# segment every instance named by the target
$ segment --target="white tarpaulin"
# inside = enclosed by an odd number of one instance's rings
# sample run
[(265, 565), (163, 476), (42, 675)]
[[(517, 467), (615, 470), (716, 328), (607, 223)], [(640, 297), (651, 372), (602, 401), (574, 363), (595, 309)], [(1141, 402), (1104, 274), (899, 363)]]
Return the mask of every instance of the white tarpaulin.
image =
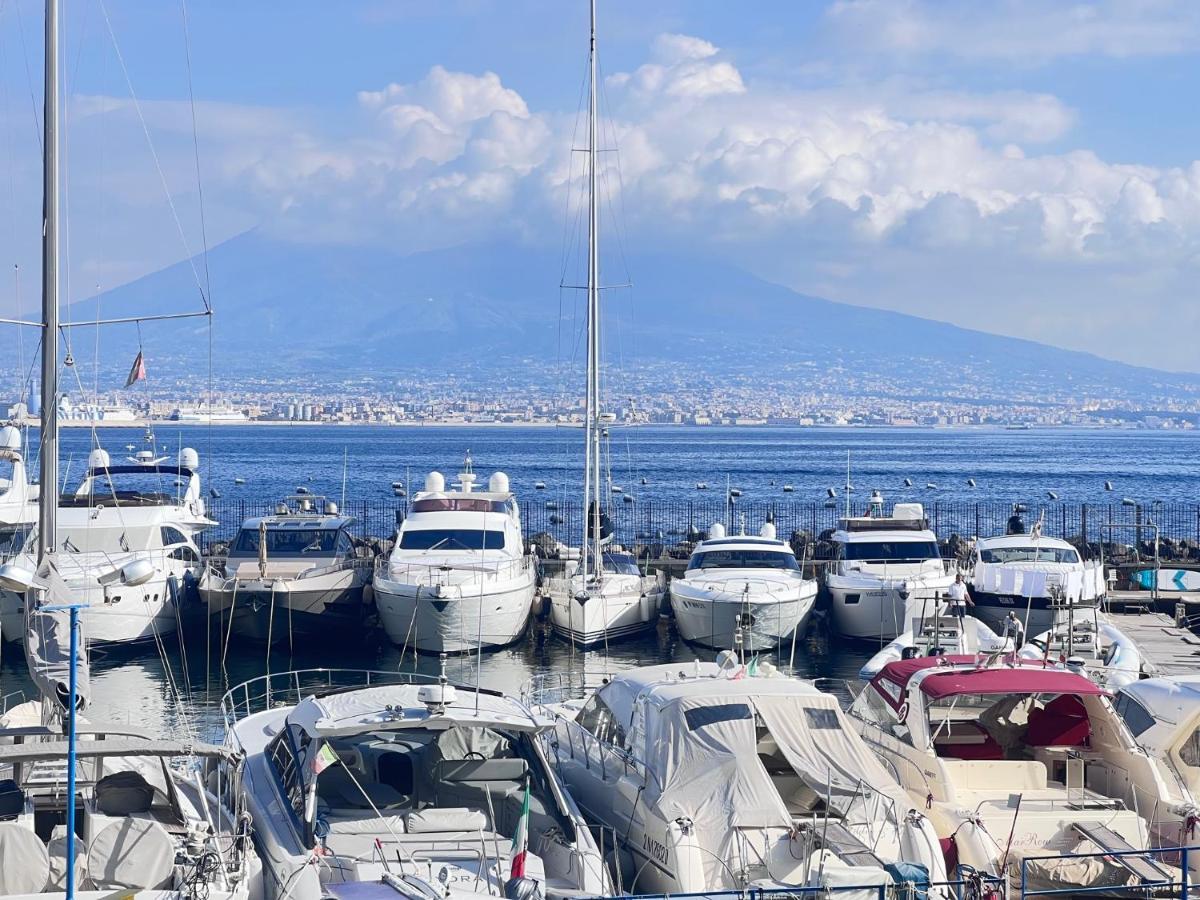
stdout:
[[(73, 595), (53, 566), (45, 564), (38, 570), (37, 581), (48, 589), (39, 593), (36, 607), (28, 606), (29, 611), (26, 616), (26, 652), (30, 676), (43, 696), (55, 700), (64, 711), (68, 704), (70, 671), (70, 638), (69, 615), (67, 611), (46, 612), (42, 607), (70, 603)], [(89, 666), (80, 624), (76, 670), (78, 709), (86, 708), (90, 696)]]

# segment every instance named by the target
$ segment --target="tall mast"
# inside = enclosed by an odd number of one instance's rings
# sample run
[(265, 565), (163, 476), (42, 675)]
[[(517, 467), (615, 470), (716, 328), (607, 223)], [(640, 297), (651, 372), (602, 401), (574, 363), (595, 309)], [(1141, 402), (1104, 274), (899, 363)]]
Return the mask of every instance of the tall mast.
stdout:
[(58, 129), (59, 111), (58, 58), (58, 0), (45, 0), (45, 64), (44, 83), (42, 304), (43, 326), (42, 340), (40, 474), (39, 533), (38, 558), (39, 565), (56, 546), (57, 480), (58, 445), (57, 380), (59, 229), (58, 185), (59, 181)]
[[(600, 356), (599, 323), (599, 277), (597, 175), (597, 68), (596, 1), (590, 0), (590, 15), (588, 137), (588, 183), (589, 225), (587, 300), (587, 366), (585, 479), (584, 576), (589, 576), (589, 555), (598, 581), (602, 576), (603, 568), (601, 552), (601, 494), (600, 399), (599, 378)], [(589, 554), (589, 517), (591, 537)]]

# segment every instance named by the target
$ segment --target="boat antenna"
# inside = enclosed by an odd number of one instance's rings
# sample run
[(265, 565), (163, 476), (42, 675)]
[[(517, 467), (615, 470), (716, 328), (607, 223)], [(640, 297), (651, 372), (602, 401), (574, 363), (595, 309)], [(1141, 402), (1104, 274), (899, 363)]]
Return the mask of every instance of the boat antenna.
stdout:
[(346, 502), (347, 479), (348, 465), (348, 447), (344, 445), (343, 472), (341, 498), (341, 502), (339, 507), (339, 511), (344, 511)]

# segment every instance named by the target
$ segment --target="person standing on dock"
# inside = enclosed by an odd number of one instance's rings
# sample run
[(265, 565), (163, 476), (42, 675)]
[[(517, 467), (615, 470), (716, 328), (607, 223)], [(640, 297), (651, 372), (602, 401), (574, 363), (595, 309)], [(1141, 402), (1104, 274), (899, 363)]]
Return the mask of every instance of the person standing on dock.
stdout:
[(963, 575), (960, 571), (956, 576), (955, 582), (948, 588), (949, 609), (950, 613), (960, 619), (960, 623), (965, 618), (967, 605), (974, 606), (964, 581)]

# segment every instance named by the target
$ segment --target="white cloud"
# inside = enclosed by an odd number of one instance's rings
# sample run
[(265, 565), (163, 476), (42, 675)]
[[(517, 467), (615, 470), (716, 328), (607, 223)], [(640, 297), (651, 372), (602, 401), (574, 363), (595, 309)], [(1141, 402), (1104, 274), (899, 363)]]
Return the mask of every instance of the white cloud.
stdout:
[(839, 0), (830, 7), (829, 19), (846, 32), (860, 48), (890, 51), (901, 54), (936, 53), (959, 57), (1039, 63), (1058, 58), (1096, 54), (1116, 58), (1179, 54), (1200, 49), (1200, 6), (1189, 0), (1078, 0), (1074, 2), (1045, 2), (1041, 0), (995, 0), (989, 3), (972, 0)]

